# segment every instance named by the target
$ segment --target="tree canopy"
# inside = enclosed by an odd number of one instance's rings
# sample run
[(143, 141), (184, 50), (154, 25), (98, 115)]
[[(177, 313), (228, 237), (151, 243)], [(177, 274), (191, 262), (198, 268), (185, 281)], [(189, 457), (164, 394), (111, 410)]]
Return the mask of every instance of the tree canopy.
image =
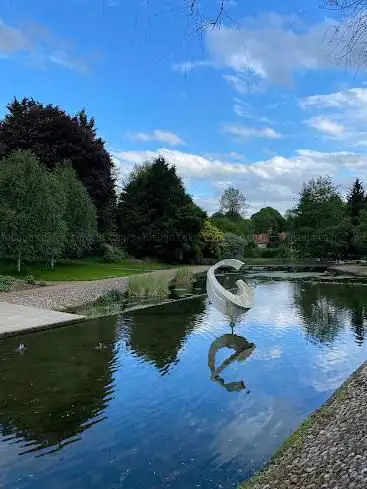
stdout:
[(22, 258), (38, 256), (47, 256), (52, 257), (61, 254), (66, 238), (66, 226), (64, 218), (66, 199), (63, 187), (55, 175), (48, 172), (44, 166), (40, 164), (37, 158), (29, 152), (20, 150), (13, 153), (7, 158), (0, 160), (0, 212), (1, 246), (2, 251), (11, 255), (16, 255), (19, 272)]
[(247, 201), (244, 193), (230, 185), (222, 194), (220, 200), (220, 212), (231, 218), (244, 217), (247, 209)]
[(329, 177), (318, 177), (305, 183), (300, 193), (300, 198), (297, 207), (293, 210), (292, 217), (292, 223), (293, 229), (297, 235), (297, 249), (301, 254), (315, 256), (326, 256), (329, 254), (344, 254), (348, 245), (348, 236), (350, 229), (350, 222), (347, 218), (346, 214), (345, 205), (337, 189)]
[(143, 165), (140, 170), (136, 169), (124, 187), (120, 197), (118, 209), (119, 229), (124, 238), (128, 251), (137, 256), (143, 257), (151, 256), (170, 261), (178, 261), (194, 259), (199, 252), (199, 234), (206, 218), (205, 212), (197, 206), (186, 192), (181, 179), (177, 176), (175, 167), (168, 164), (163, 157), (158, 157), (148, 164)]
[(60, 165), (65, 160), (70, 160), (75, 171), (87, 190), (97, 209), (99, 230), (103, 232), (112, 232), (115, 228), (115, 213), (116, 199), (113, 172), (113, 161), (104, 146), (104, 142), (101, 138), (97, 137), (94, 118), (88, 118), (86, 112), (82, 110), (74, 116), (71, 116), (57, 106), (51, 105), (45, 105), (30, 98), (26, 98), (22, 100), (14, 99), (12, 103), (8, 105), (8, 113), (0, 123), (0, 159), (9, 156), (15, 149), (31, 150), (49, 169), (53, 169)]
[(60, 166), (56, 171), (56, 175), (63, 187), (66, 197), (66, 202), (64, 218), (67, 228), (66, 243), (64, 253), (70, 257), (78, 257), (90, 248), (97, 235), (97, 216), (95, 207), (87, 191), (78, 178), (70, 163), (65, 162), (64, 166)]
[(253, 227), (255, 233), (266, 233), (271, 230), (273, 232), (280, 232), (284, 231), (285, 224), (285, 220), (281, 214), (275, 209), (271, 207), (266, 207), (261, 209), (256, 213), (251, 216), (251, 220)]

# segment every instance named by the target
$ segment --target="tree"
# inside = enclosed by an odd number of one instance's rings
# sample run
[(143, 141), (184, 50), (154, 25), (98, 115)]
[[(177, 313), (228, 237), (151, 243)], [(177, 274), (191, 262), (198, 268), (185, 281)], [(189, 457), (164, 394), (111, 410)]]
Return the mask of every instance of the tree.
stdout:
[(354, 249), (357, 254), (366, 255), (367, 253), (367, 209), (363, 209), (360, 214), (359, 219), (359, 224), (353, 229), (352, 244)]
[(186, 192), (181, 179), (177, 176), (175, 167), (170, 165), (163, 157), (158, 157), (148, 164), (143, 165), (141, 171), (135, 170), (124, 187), (119, 200), (118, 212), (119, 230), (124, 236), (126, 247), (131, 254), (140, 257), (155, 257), (170, 261), (181, 261), (195, 259), (200, 252), (200, 243), (199, 234), (203, 227), (206, 216), (205, 212), (197, 206)]
[(91, 246), (97, 235), (97, 216), (95, 207), (88, 193), (83, 185), (77, 177), (76, 173), (69, 162), (65, 162), (64, 166), (60, 166), (55, 172), (62, 185), (66, 196), (66, 204), (64, 217), (67, 227), (67, 234), (65, 252), (66, 256), (79, 257)]
[(57, 178), (48, 171), (38, 160), (35, 156), (28, 151), (18, 151), (13, 153), (7, 158), (0, 160), (0, 212), (1, 246), (2, 252), (17, 256), (17, 270), (20, 271), (22, 258), (38, 256), (58, 256), (62, 251), (66, 237), (66, 225), (64, 218), (66, 198), (62, 187)]
[(347, 198), (347, 211), (353, 225), (356, 226), (360, 223), (360, 216), (361, 212), (366, 206), (366, 197), (364, 189), (361, 182), (358, 177), (354, 183)]
[(247, 209), (247, 201), (245, 195), (241, 191), (237, 189), (230, 185), (223, 193), (220, 199), (220, 211), (229, 217), (234, 218), (243, 217)]
[(231, 258), (243, 260), (246, 255), (246, 249), (248, 244), (246, 240), (240, 236), (230, 233), (224, 235), (225, 242), (224, 245), (223, 258)]
[(295, 244), (297, 249), (302, 255), (321, 256), (326, 256), (329, 254), (345, 254), (348, 247), (348, 234), (350, 230), (350, 223), (347, 218), (345, 210), (345, 206), (336, 188), (329, 177), (319, 177), (304, 184), (300, 193), (300, 198), (297, 206), (292, 212), (292, 229), (296, 236), (296, 240)]
[(115, 228), (115, 210), (116, 206), (115, 183), (113, 173), (113, 161), (104, 146), (104, 141), (96, 135), (95, 122), (93, 118), (88, 119), (86, 112), (82, 110), (74, 116), (71, 116), (57, 106), (49, 105), (44, 105), (32, 99), (25, 98), (20, 101), (16, 99), (7, 107), (9, 112), (0, 123), (0, 157), (6, 157), (18, 149), (30, 150), (50, 169), (56, 168), (65, 160), (70, 160), (75, 171), (87, 190), (96, 207), (98, 215), (98, 224), (100, 232), (112, 232)]
[(225, 241), (224, 240), (224, 233), (217, 228), (208, 218), (204, 223), (203, 227), (200, 233), (201, 247), (202, 254), (204, 258), (219, 258), (222, 253)]
[(224, 233), (230, 233), (240, 235), (244, 237), (252, 237), (253, 232), (253, 228), (251, 220), (247, 219), (243, 219), (240, 215), (233, 218), (220, 212), (217, 212), (212, 215), (210, 219), (211, 223), (219, 229)]
[(285, 224), (285, 220), (281, 214), (275, 209), (271, 207), (266, 207), (261, 209), (256, 213), (251, 216), (251, 219), (255, 233), (266, 233), (271, 230), (275, 233), (278, 233), (284, 231)]

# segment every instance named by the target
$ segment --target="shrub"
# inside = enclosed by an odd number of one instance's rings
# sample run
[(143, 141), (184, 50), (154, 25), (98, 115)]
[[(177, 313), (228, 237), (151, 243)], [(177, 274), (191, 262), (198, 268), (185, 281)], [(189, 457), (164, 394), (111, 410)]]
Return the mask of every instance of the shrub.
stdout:
[(0, 276), (0, 292), (6, 292), (11, 291), (14, 287), (17, 281), (14, 277), (8, 276)]
[(101, 259), (102, 262), (109, 263), (120, 262), (126, 259), (126, 255), (124, 251), (121, 249), (113, 246), (107, 243), (102, 243), (100, 247)]
[(246, 255), (246, 249), (248, 245), (246, 240), (240, 236), (230, 233), (228, 233), (223, 236), (225, 241), (223, 255), (222, 253), (222, 258), (233, 258), (242, 260)]
[(200, 234), (201, 248), (202, 258), (219, 258), (221, 255), (225, 244), (224, 233), (217, 228), (210, 220), (205, 220), (204, 224)]
[(121, 291), (117, 289), (113, 289), (108, 291), (98, 298), (93, 304), (96, 305), (100, 305), (109, 306), (114, 304), (123, 302), (126, 298), (126, 293)]

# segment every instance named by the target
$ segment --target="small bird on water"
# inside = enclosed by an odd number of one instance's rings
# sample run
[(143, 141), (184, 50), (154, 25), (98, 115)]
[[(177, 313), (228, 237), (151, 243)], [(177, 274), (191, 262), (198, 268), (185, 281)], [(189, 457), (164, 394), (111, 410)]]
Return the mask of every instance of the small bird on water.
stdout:
[(104, 350), (106, 347), (103, 343), (99, 342), (99, 343), (96, 347), (97, 350)]
[(22, 343), (20, 343), (16, 349), (17, 352), (19, 353), (23, 353), (26, 349), (25, 345)]

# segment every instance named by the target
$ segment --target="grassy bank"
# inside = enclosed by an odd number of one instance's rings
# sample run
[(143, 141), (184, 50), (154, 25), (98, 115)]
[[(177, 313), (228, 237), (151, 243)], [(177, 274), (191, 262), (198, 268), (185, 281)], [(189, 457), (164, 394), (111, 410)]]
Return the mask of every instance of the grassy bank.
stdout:
[(20, 278), (32, 275), (38, 281), (52, 282), (61, 281), (75, 281), (94, 280), (131, 275), (147, 272), (147, 271), (172, 268), (168, 265), (154, 262), (150, 263), (137, 263), (128, 261), (128, 260), (115, 263), (103, 263), (94, 259), (74, 260), (58, 260), (53, 271), (45, 263), (39, 262), (23, 262), (20, 274), (16, 270), (16, 265), (14, 260), (4, 259), (0, 261), (0, 274)]

